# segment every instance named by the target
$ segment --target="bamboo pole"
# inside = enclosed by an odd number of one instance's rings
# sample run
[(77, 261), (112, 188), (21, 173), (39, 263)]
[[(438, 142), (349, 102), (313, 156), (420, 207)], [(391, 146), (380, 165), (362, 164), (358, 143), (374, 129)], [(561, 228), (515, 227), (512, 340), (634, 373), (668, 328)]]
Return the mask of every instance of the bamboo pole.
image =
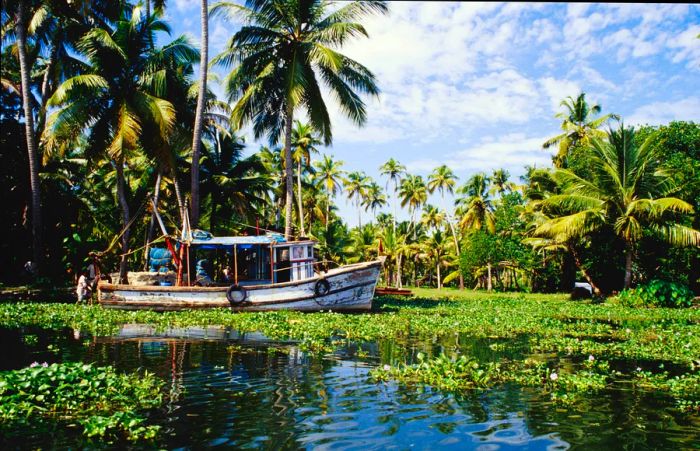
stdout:
[(237, 286), (238, 284), (238, 274), (237, 255), (237, 246), (238, 245), (234, 244), (234, 282)]

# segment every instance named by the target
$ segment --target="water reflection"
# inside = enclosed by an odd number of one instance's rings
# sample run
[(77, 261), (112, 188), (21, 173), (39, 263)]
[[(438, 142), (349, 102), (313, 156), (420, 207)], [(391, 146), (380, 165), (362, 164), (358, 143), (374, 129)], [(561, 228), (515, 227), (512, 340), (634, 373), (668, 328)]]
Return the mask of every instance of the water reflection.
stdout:
[[(161, 331), (129, 324), (116, 337), (90, 338), (74, 334), (73, 329), (60, 332), (32, 331), (1, 331), (4, 346), (17, 351), (9, 361), (12, 368), (49, 357), (52, 361), (79, 360), (117, 367), (122, 370), (148, 369), (168, 381), (169, 400), (164, 409), (154, 413), (153, 420), (164, 426), (163, 447), (171, 449), (216, 448), (327, 449), (528, 449), (607, 448), (684, 448), (700, 442), (698, 418), (674, 413), (667, 398), (619, 387), (586, 398), (575, 408), (563, 409), (551, 404), (537, 390), (510, 385), (488, 390), (448, 394), (432, 390), (373, 383), (366, 377), (371, 367), (389, 362), (412, 360), (419, 351), (429, 354), (452, 351), (479, 352), (482, 361), (516, 357), (518, 346), (492, 346), (498, 339), (475, 339), (458, 335), (439, 342), (429, 339), (408, 339), (404, 342), (384, 341), (360, 345), (348, 343), (333, 354), (317, 359), (304, 354), (294, 342), (272, 342), (260, 334), (243, 334), (223, 328), (204, 328)], [(51, 438), (29, 435), (0, 442), (1, 448), (74, 446), (75, 437), (58, 434)], [(47, 345), (52, 344), (61, 352), (46, 352)], [(36, 342), (22, 338), (29, 334), (38, 336)]]

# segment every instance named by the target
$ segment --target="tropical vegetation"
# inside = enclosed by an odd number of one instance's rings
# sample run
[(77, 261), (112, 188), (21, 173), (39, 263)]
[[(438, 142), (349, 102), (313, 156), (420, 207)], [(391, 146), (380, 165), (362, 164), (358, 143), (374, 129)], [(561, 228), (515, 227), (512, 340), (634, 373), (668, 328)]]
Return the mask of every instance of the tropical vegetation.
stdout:
[[(458, 174), (445, 164), (425, 173), (409, 172), (398, 156), (390, 156), (371, 177), (369, 168), (350, 168), (328, 151), (333, 135), (325, 91), (336, 97), (343, 113), (360, 127), (367, 119), (366, 96), (378, 96), (381, 85), (369, 68), (339, 52), (349, 40), (369, 37), (362, 21), (389, 10), (384, 2), (349, 2), (333, 7), (321, 1), (251, 0), (243, 4), (202, 2), (202, 41), (199, 49), (185, 37), (168, 37), (167, 2), (92, 2), (90, 8), (50, 1), (8, 1), (2, 7), (3, 55), (0, 115), (3, 162), (0, 181), (9, 188), (0, 218), (0, 279), (6, 283), (71, 283), (92, 251), (124, 280), (130, 269), (143, 268), (149, 246), (158, 245), (161, 233), (152, 212), (157, 208), (168, 230), (178, 231), (187, 216), (192, 225), (219, 234), (238, 234), (272, 230), (318, 240), (318, 257), (331, 265), (387, 255), (381, 282), (386, 285), (478, 288), (495, 291), (570, 292), (577, 281), (588, 281), (595, 295), (609, 295), (657, 280), (700, 295), (700, 153), (700, 125), (681, 121), (632, 129), (581, 94), (562, 100), (562, 132), (543, 143), (543, 149), (557, 147), (552, 167), (527, 167), (518, 180), (505, 168), (485, 168), (472, 174)], [(208, 60), (207, 32), (209, 15), (244, 24), (231, 36), (222, 53)], [(244, 139), (246, 125), (270, 144), (256, 149)], [(355, 208), (357, 219), (346, 220), (338, 214), (343, 196)], [(212, 89), (219, 81), (214, 72), (195, 68), (224, 69), (223, 100)]]

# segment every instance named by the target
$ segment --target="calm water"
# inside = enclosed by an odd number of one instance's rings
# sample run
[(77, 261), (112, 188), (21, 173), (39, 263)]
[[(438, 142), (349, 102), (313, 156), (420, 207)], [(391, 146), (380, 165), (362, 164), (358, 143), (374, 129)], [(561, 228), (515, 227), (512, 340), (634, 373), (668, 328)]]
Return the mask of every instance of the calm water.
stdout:
[[(620, 384), (605, 392), (593, 395), (579, 406), (566, 409), (551, 404), (537, 390), (511, 386), (455, 394), (371, 382), (367, 372), (374, 366), (399, 361), (411, 361), (418, 351), (438, 354), (442, 350), (461, 349), (484, 360), (494, 360), (520, 352), (517, 345), (495, 352), (488, 347), (495, 342), (456, 336), (441, 342), (426, 340), (369, 343), (359, 347), (349, 342), (332, 355), (310, 358), (293, 343), (270, 342), (258, 334), (239, 335), (234, 331), (220, 329), (174, 330), (158, 336), (144, 326), (131, 326), (118, 337), (84, 337), (72, 330), (49, 332), (37, 330), (0, 330), (4, 358), (0, 363), (0, 369), (20, 368), (33, 362), (82, 361), (114, 366), (122, 370), (148, 369), (167, 381), (170, 396), (167, 405), (152, 416), (165, 430), (162, 446), (171, 449), (230, 448), (283, 449), (561, 449), (693, 449), (700, 446), (700, 418), (673, 412), (671, 401), (663, 396), (632, 390)], [(24, 431), (15, 436), (0, 438), (0, 449), (75, 447), (78, 442), (71, 432), (61, 429), (49, 432)]]

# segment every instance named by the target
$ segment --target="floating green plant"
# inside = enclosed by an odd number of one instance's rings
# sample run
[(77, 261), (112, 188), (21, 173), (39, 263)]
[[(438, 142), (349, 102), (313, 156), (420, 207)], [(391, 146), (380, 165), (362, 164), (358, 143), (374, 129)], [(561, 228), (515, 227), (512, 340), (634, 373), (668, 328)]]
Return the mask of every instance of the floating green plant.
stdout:
[(99, 367), (83, 363), (43, 364), (34, 363), (29, 367), (18, 370), (0, 372), (0, 430), (7, 432), (26, 426), (37, 427), (59, 421), (69, 426), (79, 426), (88, 439), (97, 438), (101, 441), (111, 442), (124, 439), (135, 441), (154, 439), (159, 430), (159, 426), (147, 425), (144, 412), (161, 405), (163, 401), (163, 383), (150, 373), (119, 374), (111, 367)]

